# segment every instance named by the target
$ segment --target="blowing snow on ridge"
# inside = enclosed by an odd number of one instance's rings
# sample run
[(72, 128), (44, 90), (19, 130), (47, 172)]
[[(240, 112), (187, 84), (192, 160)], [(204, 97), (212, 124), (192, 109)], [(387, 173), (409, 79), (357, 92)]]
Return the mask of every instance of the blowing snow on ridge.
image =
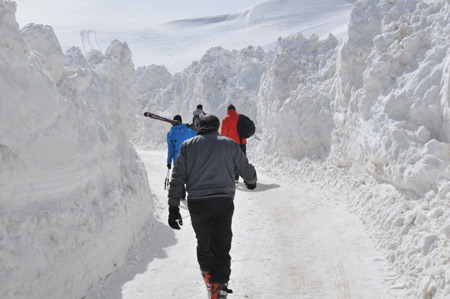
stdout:
[[(256, 166), (261, 182), (254, 194), (237, 185), (232, 281), (238, 298), (396, 298), (444, 299), (450, 297), (450, 33), (450, 5), (449, 1), (401, 0), (327, 1), (316, 4), (304, 1), (267, 1), (236, 13), (171, 22), (149, 31), (89, 29), (84, 49), (66, 46), (71, 40), (80, 43), (80, 35), (56, 34), (50, 26), (30, 24), (20, 29), (15, 17), (16, 2), (0, 0), (0, 90), (0, 298), (8, 298), (174, 298), (183, 292), (190, 298), (206, 296), (195, 260), (195, 242), (187, 210), (181, 210), (187, 224), (176, 234), (167, 225), (166, 192), (163, 188), (167, 124), (142, 117), (145, 110), (170, 118), (179, 113), (189, 123), (196, 104), (202, 104), (205, 111), (223, 118), (230, 103), (255, 121), (258, 139), (249, 139), (248, 158)], [(140, 54), (152, 58), (138, 65)], [(183, 275), (174, 277), (177, 268)]]

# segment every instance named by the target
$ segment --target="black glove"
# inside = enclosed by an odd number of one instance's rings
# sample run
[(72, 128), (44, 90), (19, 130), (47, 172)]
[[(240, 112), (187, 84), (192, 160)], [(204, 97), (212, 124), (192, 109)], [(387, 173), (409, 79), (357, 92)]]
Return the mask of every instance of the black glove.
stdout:
[(170, 169), (171, 169), (171, 163), (167, 163), (167, 168)]
[(150, 113), (149, 115), (149, 112), (146, 112), (145, 111), (144, 116), (149, 117)]
[(255, 189), (257, 185), (256, 182), (252, 184), (248, 183), (245, 181), (244, 182), (244, 183), (247, 189), (252, 190), (254, 190)]
[(174, 229), (179, 230), (180, 228), (183, 224), (181, 215), (178, 207), (170, 206), (169, 207), (169, 212), (168, 223), (170, 227)]

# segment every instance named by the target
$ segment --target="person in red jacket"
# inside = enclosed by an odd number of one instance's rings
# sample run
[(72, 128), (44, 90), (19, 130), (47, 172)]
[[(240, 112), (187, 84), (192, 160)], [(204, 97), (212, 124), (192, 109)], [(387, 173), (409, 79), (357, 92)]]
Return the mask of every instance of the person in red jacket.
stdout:
[[(246, 148), (247, 140), (244, 138), (240, 138), (237, 129), (237, 125), (240, 114), (237, 113), (234, 105), (230, 104), (227, 109), (227, 114), (222, 120), (221, 135), (232, 139), (236, 141), (243, 152), (246, 154)], [(238, 181), (239, 179), (239, 174), (235, 174), (235, 180)]]

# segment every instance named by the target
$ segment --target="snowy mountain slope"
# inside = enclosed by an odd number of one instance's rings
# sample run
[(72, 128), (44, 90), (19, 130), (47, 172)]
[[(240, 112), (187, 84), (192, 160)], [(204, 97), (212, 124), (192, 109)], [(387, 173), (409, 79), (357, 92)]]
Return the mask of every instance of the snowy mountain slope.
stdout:
[[(199, 60), (209, 48), (219, 46), (229, 50), (245, 48), (250, 45), (257, 46), (269, 46), (280, 36), (284, 37), (301, 31), (306, 37), (313, 33), (322, 37), (332, 33), (336, 36), (345, 36), (350, 12), (352, 6), (351, 1), (339, 0), (331, 0), (316, 2), (301, 0), (270, 0), (233, 14), (210, 16), (200, 18), (179, 20), (163, 24), (157, 27), (147, 28), (124, 29), (86, 28), (91, 33), (90, 38), (94, 39), (94, 31), (101, 51), (107, 48), (111, 40), (117, 39), (127, 42), (133, 54), (133, 60), (136, 67), (153, 64), (164, 65), (172, 72), (180, 72), (195, 60)], [(92, 49), (88, 46), (96, 43), (87, 41), (89, 37), (83, 36), (81, 41), (79, 32), (66, 32), (58, 35), (64, 50), (74, 45), (80, 47), (85, 53)]]

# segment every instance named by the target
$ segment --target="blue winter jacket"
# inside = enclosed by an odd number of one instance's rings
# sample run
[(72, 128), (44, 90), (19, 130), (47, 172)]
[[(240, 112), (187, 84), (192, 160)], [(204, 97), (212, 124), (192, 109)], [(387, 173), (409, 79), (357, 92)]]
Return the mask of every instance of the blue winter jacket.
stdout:
[(167, 134), (168, 155), (167, 159), (167, 163), (175, 163), (177, 158), (178, 153), (182, 143), (186, 140), (195, 136), (197, 132), (189, 128), (184, 124), (173, 126)]

